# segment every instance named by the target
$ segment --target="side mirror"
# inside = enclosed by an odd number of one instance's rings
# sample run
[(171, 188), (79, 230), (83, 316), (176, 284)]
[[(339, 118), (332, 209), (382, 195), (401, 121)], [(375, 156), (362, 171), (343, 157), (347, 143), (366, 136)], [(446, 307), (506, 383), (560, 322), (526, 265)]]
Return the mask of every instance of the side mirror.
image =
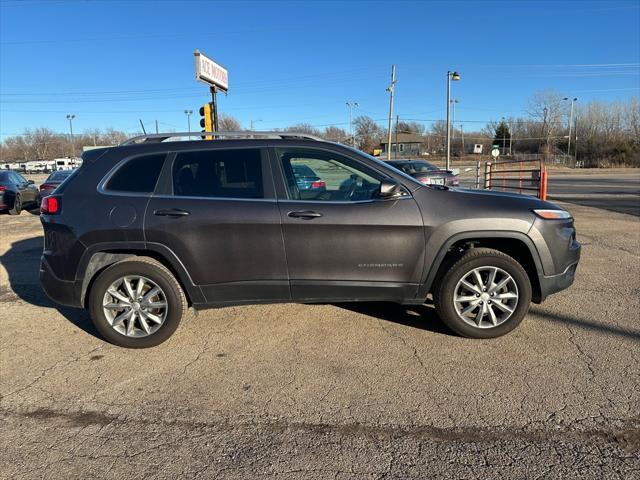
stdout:
[(402, 185), (391, 179), (387, 179), (382, 181), (380, 187), (380, 198), (387, 199), (395, 198), (402, 196), (403, 192)]
[(32, 180), (27, 180), (27, 183), (31, 185), (35, 184), (36, 183)]

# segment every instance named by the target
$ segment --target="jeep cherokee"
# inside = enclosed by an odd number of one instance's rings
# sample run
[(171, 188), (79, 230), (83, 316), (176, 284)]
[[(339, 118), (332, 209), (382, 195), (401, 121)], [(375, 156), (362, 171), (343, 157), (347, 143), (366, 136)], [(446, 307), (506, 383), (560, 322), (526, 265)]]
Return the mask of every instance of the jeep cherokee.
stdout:
[[(580, 254), (571, 215), (554, 204), (517, 194), (426, 185), (383, 162), (354, 149), (303, 134), (219, 132), (215, 140), (165, 141), (190, 134), (159, 134), (133, 138), (116, 147), (85, 151), (82, 166), (41, 202), (41, 218), (45, 237), (40, 273), (41, 284), (49, 297), (63, 305), (87, 308), (98, 331), (111, 343), (130, 348), (150, 347), (165, 341), (176, 329), (186, 309), (257, 303), (388, 301), (404, 304), (423, 304), (431, 294), (438, 316), (457, 334), (475, 338), (497, 337), (511, 331), (522, 321), (530, 305), (572, 284)], [(296, 172), (312, 170), (324, 188), (301, 188)]]

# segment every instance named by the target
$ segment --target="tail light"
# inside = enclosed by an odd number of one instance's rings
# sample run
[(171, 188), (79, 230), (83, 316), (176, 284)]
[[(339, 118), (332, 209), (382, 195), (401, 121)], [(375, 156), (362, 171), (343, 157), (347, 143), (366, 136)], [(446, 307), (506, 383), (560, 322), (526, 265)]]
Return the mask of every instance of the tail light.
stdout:
[(39, 187), (41, 191), (43, 190), (54, 189), (55, 187), (55, 186), (50, 184), (44, 183), (46, 184), (43, 184)]
[(458, 186), (459, 184), (459, 178), (457, 175), (452, 177), (451, 182), (453, 186)]
[(6, 191), (7, 187), (3, 185), (0, 185), (0, 191)]
[(46, 197), (42, 198), (40, 208), (41, 213), (46, 214), (56, 214), (60, 213), (61, 204), (59, 197), (51, 196)]
[(326, 187), (326, 183), (327, 182), (319, 180), (321, 181), (315, 181), (311, 183), (311, 188), (321, 188)]
[(431, 183), (431, 179), (428, 177), (422, 177), (424, 178), (419, 178), (419, 181), (424, 184), (429, 184)]

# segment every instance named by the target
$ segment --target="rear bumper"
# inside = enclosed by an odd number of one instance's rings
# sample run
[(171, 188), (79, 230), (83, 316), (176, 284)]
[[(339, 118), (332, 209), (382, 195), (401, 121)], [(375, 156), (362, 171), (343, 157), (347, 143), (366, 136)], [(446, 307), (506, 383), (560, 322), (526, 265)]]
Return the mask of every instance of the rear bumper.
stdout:
[(41, 286), (48, 297), (55, 302), (66, 306), (82, 308), (81, 295), (81, 282), (62, 280), (55, 275), (44, 257), (41, 261), (39, 276)]

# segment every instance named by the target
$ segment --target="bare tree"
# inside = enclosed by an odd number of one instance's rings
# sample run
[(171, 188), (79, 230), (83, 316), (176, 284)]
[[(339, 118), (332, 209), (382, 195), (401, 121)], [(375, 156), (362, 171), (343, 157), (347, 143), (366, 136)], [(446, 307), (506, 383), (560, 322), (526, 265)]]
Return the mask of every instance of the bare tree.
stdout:
[(384, 134), (383, 129), (371, 118), (367, 116), (359, 116), (354, 119), (353, 123), (356, 139), (358, 145), (361, 150), (371, 153), (375, 148), (379, 148), (381, 142)]
[(328, 126), (324, 131), (322, 137), (328, 140), (337, 142), (345, 144), (350, 144), (351, 138), (350, 134), (345, 130), (341, 128), (333, 126)]
[(318, 129), (307, 123), (299, 123), (285, 128), (285, 131), (290, 132), (294, 132), (305, 133), (311, 135), (320, 135), (320, 131)]
[[(398, 133), (409, 133), (422, 134), (425, 132), (425, 128), (423, 124), (413, 121), (399, 121), (397, 127)], [(395, 125), (394, 130), (395, 132)]]
[(219, 121), (219, 129), (222, 131), (240, 131), (241, 129), (240, 122), (239, 124), (238, 120), (231, 116), (226, 114), (221, 114)]

